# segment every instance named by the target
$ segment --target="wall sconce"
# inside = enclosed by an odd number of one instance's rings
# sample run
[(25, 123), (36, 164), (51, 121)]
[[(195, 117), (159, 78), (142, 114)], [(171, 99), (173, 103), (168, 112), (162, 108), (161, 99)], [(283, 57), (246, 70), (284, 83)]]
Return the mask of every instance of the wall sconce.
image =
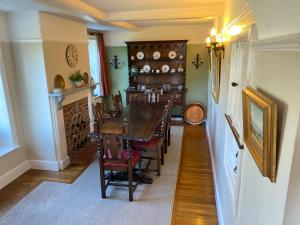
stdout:
[(222, 56), (222, 58), (224, 58), (224, 54), (225, 48), (223, 44), (222, 36), (221, 35), (217, 35), (216, 31), (213, 27), (211, 30), (211, 35), (206, 40), (206, 48), (207, 46), (209, 57), (211, 53), (211, 50), (214, 50), (216, 57), (217, 55), (217, 53), (220, 52)]
[(110, 62), (111, 65), (116, 69), (120, 68), (120, 66), (121, 64), (119, 59), (117, 55), (116, 54)]
[(198, 69), (198, 67), (202, 65), (204, 61), (202, 59), (199, 55), (200, 54), (196, 54), (196, 57), (192, 60), (192, 64), (195, 65), (196, 69)]

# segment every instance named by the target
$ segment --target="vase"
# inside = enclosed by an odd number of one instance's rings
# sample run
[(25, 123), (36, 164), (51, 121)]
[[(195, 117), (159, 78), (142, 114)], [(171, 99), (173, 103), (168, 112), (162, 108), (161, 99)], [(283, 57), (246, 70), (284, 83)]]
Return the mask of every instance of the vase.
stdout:
[(82, 86), (83, 85), (82, 81), (73, 81), (72, 83), (74, 88), (78, 88)]

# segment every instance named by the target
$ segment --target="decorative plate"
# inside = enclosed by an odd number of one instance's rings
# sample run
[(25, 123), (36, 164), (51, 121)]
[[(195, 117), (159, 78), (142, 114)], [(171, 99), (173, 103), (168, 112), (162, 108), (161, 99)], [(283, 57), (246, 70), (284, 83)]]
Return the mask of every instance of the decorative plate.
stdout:
[(86, 72), (84, 72), (83, 75), (83, 80), (85, 84), (89, 84), (90, 81), (90, 77), (88, 73)]
[(142, 60), (144, 57), (144, 53), (140, 51), (138, 53), (137, 51), (136, 57), (140, 60)]
[(168, 57), (171, 59), (175, 59), (177, 54), (176, 53), (175, 51), (171, 51), (168, 53)]
[(63, 77), (59, 74), (57, 74), (54, 79), (54, 88), (59, 89), (65, 89), (65, 81)]
[(143, 70), (145, 73), (149, 73), (151, 69), (149, 65), (145, 65), (143, 66)]
[(159, 59), (161, 55), (159, 51), (155, 51), (153, 54), (153, 59), (155, 60)]
[(192, 102), (194, 103), (190, 103), (185, 109), (184, 114), (185, 121), (190, 124), (195, 125), (202, 124), (206, 118), (206, 107), (199, 102)]
[(161, 69), (162, 71), (162, 73), (166, 73), (169, 72), (169, 66), (167, 65), (163, 65)]

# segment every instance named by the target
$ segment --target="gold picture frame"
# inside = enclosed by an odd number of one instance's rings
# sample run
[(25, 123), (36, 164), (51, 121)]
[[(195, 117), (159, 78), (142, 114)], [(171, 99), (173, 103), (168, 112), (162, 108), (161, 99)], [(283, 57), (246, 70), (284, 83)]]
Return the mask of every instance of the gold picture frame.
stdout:
[(276, 149), (277, 121), (277, 105), (276, 103), (252, 88), (248, 86), (243, 92), (243, 120), (244, 140), (251, 154), (255, 161), (263, 176), (270, 178), (271, 182), (276, 182), (276, 168), (277, 164)]
[(220, 83), (221, 65), (221, 57), (222, 59), (221, 51), (215, 51), (213, 47), (210, 50), (210, 85), (211, 93), (213, 97), (216, 104), (220, 103), (219, 102), (220, 88)]

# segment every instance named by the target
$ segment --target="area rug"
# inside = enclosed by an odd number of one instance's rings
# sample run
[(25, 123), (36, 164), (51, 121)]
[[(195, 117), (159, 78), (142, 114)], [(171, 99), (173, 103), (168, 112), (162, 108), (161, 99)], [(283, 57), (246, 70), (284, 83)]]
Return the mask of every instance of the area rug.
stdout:
[[(174, 197), (179, 166), (180, 161), (183, 127), (172, 127), (171, 132), (171, 144), (165, 157), (165, 164), (161, 169), (161, 176), (157, 177), (155, 172), (146, 174), (154, 179), (152, 184), (140, 184), (134, 193), (134, 202), (128, 202), (128, 189), (121, 187), (108, 187), (107, 192), (108, 199), (102, 199), (100, 192), (99, 169), (98, 160), (92, 163), (86, 171), (72, 184), (66, 184), (51, 182), (43, 182), (23, 199), (7, 212), (0, 220), (0, 225), (166, 225), (170, 224)], [(155, 160), (153, 163), (155, 167)]]

